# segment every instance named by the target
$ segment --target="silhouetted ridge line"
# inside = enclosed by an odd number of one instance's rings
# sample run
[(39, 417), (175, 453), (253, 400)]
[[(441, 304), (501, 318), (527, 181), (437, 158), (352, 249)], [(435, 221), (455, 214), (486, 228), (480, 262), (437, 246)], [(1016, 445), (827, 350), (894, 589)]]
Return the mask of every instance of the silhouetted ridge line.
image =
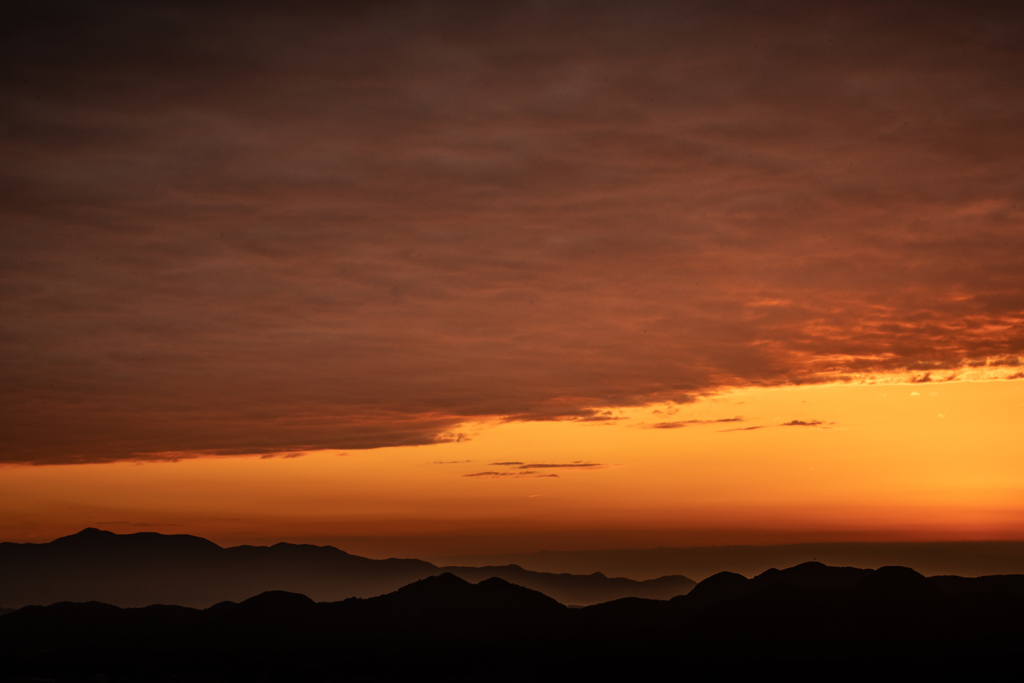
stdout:
[(91, 551), (110, 550), (126, 551), (152, 549), (183, 551), (202, 551), (213, 552), (224, 549), (211, 541), (197, 536), (182, 534), (162, 534), (155, 532), (138, 532), (131, 534), (119, 534), (91, 527), (74, 534), (56, 539), (49, 545), (60, 547), (76, 547)]
[(885, 566), (870, 573), (855, 587), (857, 596), (862, 599), (870, 599), (901, 603), (924, 604), (936, 602), (945, 597), (936, 585), (919, 573), (907, 567)]
[(59, 602), (96, 600), (122, 606), (139, 606), (158, 603), (203, 607), (225, 601), (239, 602), (264, 591), (279, 590), (302, 593), (318, 601), (333, 601), (386, 594), (422, 578), (447, 571), (474, 583), (495, 577), (541, 592), (566, 604), (588, 605), (628, 596), (668, 598), (688, 591), (694, 583), (685, 577), (676, 576), (640, 582), (601, 575), (544, 574), (513, 566), (484, 568), (464, 567), (439, 568), (425, 561), (410, 559), (377, 560), (353, 555), (331, 546), (279, 543), (269, 547), (245, 545), (225, 548), (200, 537), (144, 532), (124, 535), (92, 528), (43, 544), (0, 543), (0, 605), (8, 607)]
[(625, 597), (639, 597), (657, 599), (664, 599), (687, 593), (696, 584), (685, 576), (668, 576), (642, 581), (620, 578), (610, 578), (599, 572), (583, 575), (528, 571), (517, 565), (473, 567), (445, 567), (441, 568), (470, 581), (480, 581), (486, 578), (495, 577), (542, 592), (564, 604), (577, 605), (589, 605)]
[(100, 675), (118, 679), (235, 681), (264, 680), (536, 680), (653, 678), (677, 670), (690, 678), (807, 677), (854, 680), (904, 680), (914, 678), (966, 680), (1015, 679), (1023, 672), (1019, 651), (1024, 634), (1024, 596), (1024, 576), (991, 577), (1006, 591), (992, 592), (992, 582), (945, 577), (927, 578), (907, 567), (869, 570), (811, 563), (765, 572), (751, 579), (726, 571), (702, 581), (691, 595), (662, 601), (628, 598), (572, 610), (547, 596), (496, 577), (473, 584), (449, 572), (428, 576), (379, 597), (319, 603), (294, 592), (269, 591), (202, 610), (168, 606), (125, 609), (95, 602), (26, 607), (0, 617), (0, 669), (16, 679), (92, 680)]
[(749, 579), (739, 574), (725, 571), (713, 575), (696, 584), (692, 590), (686, 595), (687, 602), (697, 604), (706, 604), (727, 599), (734, 599), (746, 594), (752, 590), (752, 585)]

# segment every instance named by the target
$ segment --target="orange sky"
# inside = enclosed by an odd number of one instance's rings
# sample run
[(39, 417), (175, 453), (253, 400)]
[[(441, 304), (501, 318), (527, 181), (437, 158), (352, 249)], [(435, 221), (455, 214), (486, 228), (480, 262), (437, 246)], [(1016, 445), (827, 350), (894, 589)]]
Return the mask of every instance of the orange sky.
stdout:
[(275, 542), (281, 539), (332, 544), (370, 555), (524, 552), (545, 548), (578, 549), (743, 543), (881, 540), (1019, 540), (1024, 519), (1024, 469), (1019, 446), (1024, 435), (1024, 381), (995, 380), (915, 384), (861, 384), (734, 390), (690, 404), (615, 411), (614, 420), (599, 423), (529, 422), (466, 425), (467, 440), (457, 443), (343, 452), (324, 451), (291, 458), (204, 458), (179, 461), (5, 468), (0, 484), (0, 533), (11, 539), (40, 540), (94, 525), (125, 533), (141, 530), (196, 533), (226, 544)]
[(832, 539), (1024, 538), (1019, 457), (1024, 319), (1024, 132), (1024, 13), (1007, 3), (617, 3), (359, 2), (288, 7), (248, 3), (119, 3), (55, 0), (18, 6), (0, 29), (0, 464), (0, 533), (11, 540), (44, 540), (85, 526), (188, 531), (223, 541), (319, 540), (372, 554)]

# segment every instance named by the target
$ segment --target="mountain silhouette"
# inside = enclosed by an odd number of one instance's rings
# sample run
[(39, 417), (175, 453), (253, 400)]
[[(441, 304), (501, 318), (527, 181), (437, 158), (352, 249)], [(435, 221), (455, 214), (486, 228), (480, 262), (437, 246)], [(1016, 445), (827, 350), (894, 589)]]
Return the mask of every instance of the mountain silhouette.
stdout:
[(681, 575), (646, 581), (607, 577), (602, 574), (579, 575), (532, 572), (514, 565), (502, 567), (441, 567), (416, 559), (370, 559), (350, 554), (331, 546), (279, 543), (272, 546), (240, 546), (225, 548), (201, 537), (148, 532), (124, 534), (91, 528), (42, 544), (0, 543), (0, 607), (9, 608), (66, 601), (98, 601), (126, 607), (163, 603), (203, 608), (224, 601), (239, 602), (264, 591), (277, 590), (300, 593), (322, 602), (383, 595), (418, 580), (447, 571), (474, 583), (495, 577), (539, 591), (565, 604), (588, 605), (630, 596), (664, 599), (687, 592), (695, 583)]
[(849, 567), (830, 566), (812, 560), (783, 570), (770, 569), (754, 577), (753, 581), (757, 584), (762, 586), (781, 581), (804, 587), (825, 588), (841, 587), (846, 588), (851, 587), (859, 583), (872, 573), (872, 570)]
[(709, 604), (726, 600), (735, 599), (747, 594), (753, 590), (753, 586), (750, 580), (740, 574), (724, 571), (713, 575), (696, 584), (692, 590), (687, 594), (689, 604)]
[(389, 591), (436, 571), (433, 565), (417, 560), (374, 560), (351, 555), (335, 548), (281, 543), (271, 547), (240, 546), (226, 549), (200, 537), (147, 532), (123, 535), (91, 528), (46, 544), (0, 543), (0, 604), (9, 607), (33, 603), (97, 600), (126, 607), (162, 603), (202, 607), (226, 600), (239, 601), (267, 590), (286, 590), (305, 593), (320, 601), (374, 595)]
[(442, 567), (443, 571), (450, 572), (471, 582), (475, 582), (494, 577), (539, 591), (567, 605), (591, 605), (626, 597), (665, 599), (689, 592), (695, 585), (694, 581), (684, 576), (674, 575), (640, 581), (623, 578), (610, 578), (599, 572), (583, 575), (529, 571), (514, 564), (501, 566), (467, 567)]
[(502, 579), (492, 577), (475, 584), (469, 582), (449, 572), (429, 577), (406, 586), (394, 592), (375, 599), (381, 604), (398, 604), (419, 609), (432, 609), (450, 611), (512, 611), (518, 613), (531, 613), (565, 609), (562, 604), (540, 592), (512, 584)]
[(870, 573), (856, 587), (856, 594), (859, 599), (896, 603), (921, 605), (930, 604), (940, 600), (944, 597), (940, 589), (925, 577), (910, 568), (895, 566), (884, 566)]
[(102, 680), (201, 681), (536, 680), (540, 681), (649, 679), (675, 672), (680, 678), (728, 680), (755, 677), (845, 680), (1019, 680), (1024, 668), (1019, 652), (1024, 632), (1024, 597), (1016, 593), (1024, 583), (1024, 576), (962, 581), (957, 577), (927, 578), (905, 566), (870, 570), (808, 563), (747, 578), (726, 572), (707, 578), (688, 595), (662, 601), (630, 597), (574, 610), (541, 593), (494, 577), (473, 584), (449, 572), (425, 577), (381, 596), (317, 602), (304, 595), (280, 590), (262, 592), (239, 602), (222, 602), (205, 609), (160, 605), (129, 609), (93, 602), (28, 606), (0, 616), (0, 679), (68, 681)]

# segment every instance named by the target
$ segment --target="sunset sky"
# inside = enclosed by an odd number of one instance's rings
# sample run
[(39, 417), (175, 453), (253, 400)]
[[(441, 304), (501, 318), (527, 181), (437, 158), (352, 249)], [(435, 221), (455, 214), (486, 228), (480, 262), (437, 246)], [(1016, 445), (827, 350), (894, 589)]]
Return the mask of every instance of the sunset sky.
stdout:
[(1024, 10), (1010, 2), (632, 2), (33, 2), (2, 2), (0, 47), (0, 540), (45, 541), (84, 528), (197, 534), (221, 543), (316, 542), (371, 556), (860, 540), (1024, 540)]

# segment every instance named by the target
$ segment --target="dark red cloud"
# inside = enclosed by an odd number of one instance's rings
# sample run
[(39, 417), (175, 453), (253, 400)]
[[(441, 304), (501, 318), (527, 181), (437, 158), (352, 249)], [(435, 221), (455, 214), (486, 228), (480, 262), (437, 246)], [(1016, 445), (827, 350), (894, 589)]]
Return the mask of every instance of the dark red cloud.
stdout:
[(537, 475), (532, 471), (481, 471), (483, 472), (468, 473), (463, 475), (464, 477), (477, 478), (489, 478), (493, 479), (502, 478), (525, 478), (529, 477), (536, 478), (551, 475)]
[(599, 463), (577, 461), (569, 463), (542, 463), (524, 464), (520, 465), (518, 469), (524, 470), (537, 469), (550, 469), (599, 468), (604, 466)]
[(724, 423), (741, 422), (745, 420), (740, 417), (732, 417), (734, 418), (710, 419), (695, 419), (675, 421), (671, 421), (639, 425), (644, 428), (651, 429), (677, 429), (692, 425), (700, 425)]
[(746, 431), (751, 431), (774, 427), (811, 427), (830, 426), (836, 423), (826, 423), (820, 420), (813, 419), (811, 420), (803, 420), (795, 419), (787, 422), (771, 425), (758, 425), (746, 427), (740, 427), (723, 430), (719, 430), (723, 432)]
[(888, 370), (944, 378), (964, 367), (1017, 366), (1024, 351), (1024, 209), (1019, 160), (1024, 157), (1024, 14), (1009, 3), (541, 3), (203, 4), (40, 1), (13, 6), (0, 27), (0, 364), (0, 457), (9, 462), (65, 462), (362, 448), (459, 440), (458, 424), (473, 419), (607, 421), (610, 407), (692, 399), (722, 386), (802, 383)]
[(517, 461), (489, 463), (493, 466), (502, 466), (511, 468), (511, 471), (484, 471), (464, 474), (463, 477), (483, 478), (536, 477), (558, 477), (558, 474), (538, 474), (535, 470), (564, 469), (599, 469), (606, 466), (600, 463), (580, 461), (575, 461), (568, 463), (534, 463), (528, 464)]

